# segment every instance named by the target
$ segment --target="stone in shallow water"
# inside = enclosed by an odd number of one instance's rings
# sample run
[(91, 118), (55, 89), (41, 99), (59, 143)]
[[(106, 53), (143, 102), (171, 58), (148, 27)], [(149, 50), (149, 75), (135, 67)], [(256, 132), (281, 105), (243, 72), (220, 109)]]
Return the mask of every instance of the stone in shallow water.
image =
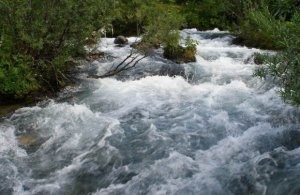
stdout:
[(33, 152), (37, 150), (45, 141), (45, 139), (41, 137), (36, 133), (26, 133), (28, 134), (24, 134), (17, 136), (17, 137), (19, 144), (27, 150), (28, 153)]
[(35, 144), (38, 140), (38, 139), (35, 135), (31, 134), (27, 135), (22, 135), (18, 137), (18, 140), (20, 144), (24, 146), (28, 146), (35, 145)]

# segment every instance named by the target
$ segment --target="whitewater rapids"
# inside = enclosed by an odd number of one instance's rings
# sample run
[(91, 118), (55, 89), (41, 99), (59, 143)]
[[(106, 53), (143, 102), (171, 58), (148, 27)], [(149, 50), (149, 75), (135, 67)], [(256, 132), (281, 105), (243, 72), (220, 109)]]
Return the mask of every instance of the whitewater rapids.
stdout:
[[(90, 194), (99, 195), (132, 194), (151, 195), (164, 194), (227, 195), (254, 194), (287, 195), (300, 194), (300, 109), (284, 103), (277, 92), (278, 88), (269, 80), (261, 80), (252, 76), (256, 66), (253, 62), (252, 55), (256, 52), (266, 52), (256, 49), (251, 49), (231, 44), (232, 36), (226, 32), (216, 30), (203, 32), (191, 29), (181, 31), (182, 38), (188, 35), (198, 42), (197, 51), (197, 62), (180, 65), (176, 65), (161, 57), (161, 50), (157, 50), (155, 55), (146, 58), (134, 69), (112, 78), (96, 79), (88, 78), (88, 73), (92, 72), (101, 75), (111, 66), (122, 60), (130, 51), (131, 47), (116, 47), (110, 38), (103, 39), (98, 48), (111, 56), (109, 59), (83, 66), (79, 77), (82, 81), (80, 86), (70, 88), (61, 93), (60, 97), (54, 100), (42, 102), (32, 107), (21, 108), (0, 123), (0, 194), (35, 195), (44, 194)], [(131, 44), (138, 38), (129, 38)]]

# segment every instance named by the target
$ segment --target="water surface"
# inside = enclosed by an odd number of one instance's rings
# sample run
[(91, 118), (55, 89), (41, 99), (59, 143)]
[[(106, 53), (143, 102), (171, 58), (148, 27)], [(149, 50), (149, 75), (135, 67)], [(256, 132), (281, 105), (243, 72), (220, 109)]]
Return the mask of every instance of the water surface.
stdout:
[[(251, 76), (256, 67), (251, 58), (254, 52), (264, 52), (257, 49), (251, 49), (231, 44), (232, 36), (225, 32), (215, 31), (200, 32), (192, 29), (181, 31), (183, 37), (189, 35), (198, 42), (197, 62), (180, 65), (176, 65), (162, 58), (160, 49), (154, 55), (143, 60), (135, 69), (112, 78), (94, 79), (86, 77), (89, 72), (101, 74), (114, 64), (120, 62), (130, 51), (130, 47), (116, 47), (113, 43), (113, 39), (103, 39), (98, 48), (112, 56), (106, 60), (81, 67), (83, 72), (79, 76), (82, 81), (80, 86), (64, 90), (59, 99), (40, 103), (36, 106), (18, 109), (11, 117), (0, 123), (0, 194), (92, 194), (96, 195), (109, 194), (183, 194), (207, 195), (242, 194), (281, 194), (285, 195), (300, 194), (300, 109), (286, 104), (282, 101), (277, 92), (278, 88), (267, 80), (263, 81)], [(130, 38), (130, 43), (134, 42), (137, 38)]]

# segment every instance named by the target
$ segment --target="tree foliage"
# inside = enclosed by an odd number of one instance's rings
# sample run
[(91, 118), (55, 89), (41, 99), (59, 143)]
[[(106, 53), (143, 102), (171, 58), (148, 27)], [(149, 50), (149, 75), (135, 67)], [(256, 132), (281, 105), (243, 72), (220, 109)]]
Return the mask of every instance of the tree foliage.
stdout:
[(90, 36), (92, 32), (102, 27), (108, 22), (104, 16), (108, 14), (109, 9), (102, 8), (108, 3), (103, 0), (87, 0), (83, 1), (67, 0), (63, 1), (55, 0), (47, 0), (43, 1), (35, 0), (17, 0), (13, 1), (7, 0), (2, 0), (0, 3), (0, 13), (1, 17), (0, 24), (1, 33), (0, 56), (0, 94), (22, 96), (34, 90), (43, 88), (50, 89), (56, 89), (63, 85), (65, 81), (65, 73), (68, 68), (66, 61), (75, 56), (82, 50), (85, 43), (86, 38)]
[(145, 54), (152, 48), (158, 45), (163, 45), (166, 57), (191, 56), (197, 51), (194, 43), (184, 47), (179, 45), (179, 38), (178, 29), (186, 27), (195, 27), (202, 30), (211, 29), (216, 27), (235, 31), (238, 36), (242, 38), (247, 45), (263, 48), (279, 50), (277, 55), (265, 57), (267, 66), (259, 71), (261, 76), (271, 75), (274, 79), (278, 80), (282, 88), (281, 93), (285, 99), (296, 104), (300, 104), (299, 76), (299, 39), (300, 29), (299, 16), (300, 0), (294, 0), (85, 0), (81, 1), (71, 0), (46, 0), (42, 1), (36, 0), (0, 0), (0, 95), (15, 97), (22, 97), (36, 90), (56, 90), (65, 85), (67, 78), (66, 74), (70, 67), (69, 60), (85, 53), (84, 46), (98, 39), (98, 30), (110, 27), (113, 35), (141, 35), (143, 40), (138, 49)]
[(283, 98), (287, 101), (291, 103), (299, 105), (300, 103), (300, 78), (299, 80), (300, 72), (300, 11), (295, 12), (290, 21), (278, 20), (274, 20), (274, 17), (267, 15), (261, 15), (262, 17), (258, 20), (265, 20), (269, 21), (272, 20), (272, 25), (270, 25), (270, 22), (258, 23), (259, 27), (270, 28), (269, 30), (270, 36), (277, 40), (277, 44), (282, 48), (276, 55), (266, 56), (264, 60), (267, 66), (260, 67), (256, 72), (256, 76), (265, 77), (270, 76), (279, 82), (280, 88), (281, 86), (280, 92)]

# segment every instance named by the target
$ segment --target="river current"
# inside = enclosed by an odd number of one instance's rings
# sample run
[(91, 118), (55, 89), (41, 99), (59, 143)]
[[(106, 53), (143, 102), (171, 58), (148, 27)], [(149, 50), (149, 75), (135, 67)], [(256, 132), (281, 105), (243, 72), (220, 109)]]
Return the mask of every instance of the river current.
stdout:
[[(80, 85), (67, 88), (57, 99), (41, 102), (34, 106), (19, 109), (0, 123), (0, 194), (35, 195), (54, 194), (87, 194), (100, 195), (137, 194), (162, 195), (167, 194), (190, 195), (235, 195), (248, 194), (295, 195), (300, 193), (300, 109), (284, 103), (277, 92), (279, 90), (271, 79), (262, 80), (252, 76), (256, 67), (252, 55), (256, 52), (267, 52), (256, 49), (252, 49), (230, 44), (233, 38), (230, 34), (216, 30), (203, 32), (190, 29), (181, 31), (183, 37), (189, 35), (198, 42), (197, 51), (197, 62), (178, 65), (162, 58), (161, 49), (143, 60), (133, 69), (111, 78), (95, 79), (87, 77), (91, 73), (101, 75), (110, 67), (121, 61), (131, 50), (130, 46), (117, 47), (111, 38), (105, 38), (98, 46), (100, 50), (106, 52), (109, 57), (80, 67)], [(138, 38), (130, 38), (128, 42), (133, 43)]]

